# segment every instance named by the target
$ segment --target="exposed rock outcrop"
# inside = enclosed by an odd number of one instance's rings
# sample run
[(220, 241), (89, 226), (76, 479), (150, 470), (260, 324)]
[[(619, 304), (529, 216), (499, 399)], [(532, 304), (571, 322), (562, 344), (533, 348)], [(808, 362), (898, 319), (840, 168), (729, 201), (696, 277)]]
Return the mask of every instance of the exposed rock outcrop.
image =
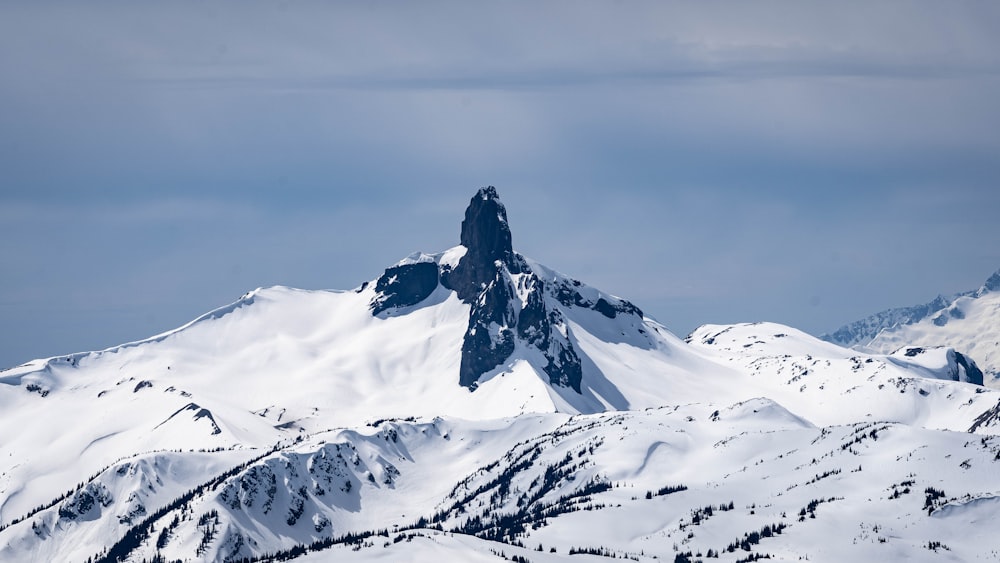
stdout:
[(394, 266), (387, 269), (377, 281), (375, 286), (376, 296), (370, 303), (372, 314), (376, 315), (389, 309), (416, 305), (428, 297), (438, 285), (439, 273), (437, 264), (433, 262), (417, 262)]
[(524, 260), (515, 254), (512, 248), (512, 239), (505, 208), (500, 201), (496, 189), (491, 186), (479, 190), (471, 200), (462, 223), (460, 242), (467, 250), (457, 266), (451, 271), (442, 276), (443, 285), (457, 292), (460, 299), (467, 303), (473, 303), (495, 277), (500, 264), (511, 273), (520, 273), (524, 268)]
[(370, 303), (371, 314), (378, 315), (388, 310), (414, 306), (428, 298), (440, 284), (470, 306), (469, 321), (462, 343), (459, 383), (473, 390), (477, 388), (481, 378), (511, 360), (518, 348), (540, 352), (545, 361), (540, 367), (552, 385), (570, 388), (581, 394), (583, 378), (583, 360), (576, 346), (570, 325), (563, 310), (582, 308), (595, 311), (611, 321), (623, 315), (642, 317), (642, 311), (627, 301), (605, 295), (574, 280), (558, 275), (533, 271), (527, 260), (513, 250), (511, 232), (504, 207), (495, 188), (491, 186), (480, 189), (470, 201), (462, 223), (460, 239), (463, 252), (457, 262), (423, 259), (390, 267), (375, 283), (375, 294)]

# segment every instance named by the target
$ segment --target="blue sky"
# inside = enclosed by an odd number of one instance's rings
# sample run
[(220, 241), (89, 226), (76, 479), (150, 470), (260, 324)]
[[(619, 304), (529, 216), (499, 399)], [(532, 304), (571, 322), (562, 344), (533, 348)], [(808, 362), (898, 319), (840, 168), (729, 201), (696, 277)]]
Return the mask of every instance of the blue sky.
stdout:
[(414, 250), (437, 251), (457, 244), (462, 211), (478, 186), (495, 185), (508, 208), (516, 249), (548, 265), (630, 300), (682, 336), (699, 324), (771, 320), (819, 333), (879, 310), (979, 286), (1000, 264), (1000, 6), (984, 2), (630, 2), (380, 3), (248, 2), (97, 3), (7, 2), (0, 5), (0, 362), (5, 367), (40, 357), (111, 346), (173, 328), (260, 285), (350, 289)]

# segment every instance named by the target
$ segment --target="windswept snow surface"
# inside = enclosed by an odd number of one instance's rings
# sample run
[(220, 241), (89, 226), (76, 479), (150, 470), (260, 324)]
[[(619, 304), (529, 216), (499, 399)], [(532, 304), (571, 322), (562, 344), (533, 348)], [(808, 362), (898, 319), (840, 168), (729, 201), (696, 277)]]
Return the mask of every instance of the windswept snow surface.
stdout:
[[(550, 383), (539, 350), (519, 345), (507, 361), (479, 379), (474, 391), (458, 384), (462, 339), (469, 326), (469, 306), (441, 284), (418, 304), (372, 313), (374, 282), (353, 291), (308, 291), (279, 287), (259, 289), (172, 332), (103, 351), (48, 358), (0, 372), (0, 561), (85, 561), (90, 558), (232, 561), (288, 551), (311, 560), (496, 560), (517, 556), (533, 561), (560, 561), (579, 549), (573, 560), (602, 560), (601, 552), (643, 561), (716, 551), (723, 562), (765, 552), (780, 560), (995, 560), (1000, 540), (980, 524), (997, 512), (1000, 392), (952, 379), (946, 351), (922, 356), (870, 354), (848, 350), (774, 323), (703, 327), (682, 341), (654, 320), (634, 314), (612, 315), (552, 299), (546, 304), (566, 321), (564, 335), (580, 354), (583, 370), (581, 391)], [(528, 260), (544, 283), (572, 285), (585, 303), (617, 299)], [(456, 263), (463, 254), (459, 246), (439, 255), (414, 254), (400, 263)], [(740, 542), (767, 529), (746, 551)]]

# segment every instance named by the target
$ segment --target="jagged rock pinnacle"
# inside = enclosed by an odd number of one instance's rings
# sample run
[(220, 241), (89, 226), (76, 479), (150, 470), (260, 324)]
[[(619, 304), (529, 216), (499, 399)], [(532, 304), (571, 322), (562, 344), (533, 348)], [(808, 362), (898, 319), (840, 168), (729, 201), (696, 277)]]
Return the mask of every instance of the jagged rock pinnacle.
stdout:
[(474, 256), (477, 262), (487, 262), (492, 265), (497, 259), (509, 265), (512, 255), (511, 234), (507, 220), (506, 211), (494, 187), (490, 186), (479, 190), (466, 210), (462, 225), (460, 242), (468, 249), (468, 255)]
[(582, 393), (584, 357), (577, 351), (572, 330), (561, 309), (583, 308), (592, 310), (611, 320), (623, 315), (632, 315), (641, 320), (642, 312), (629, 302), (599, 293), (586, 297), (579, 292), (580, 282), (560, 277), (543, 280), (523, 257), (513, 251), (506, 210), (493, 186), (478, 189), (468, 205), (461, 227), (461, 244), (467, 249), (457, 264), (434, 262), (418, 257), (387, 269), (375, 284), (375, 294), (369, 305), (373, 315), (392, 315), (394, 310), (418, 305), (434, 293), (439, 284), (452, 291), (469, 307), (468, 327), (463, 339), (458, 384), (475, 391), (481, 377), (503, 365), (512, 357), (519, 345), (536, 351), (546, 361), (541, 367), (553, 385)]
[(505, 265), (510, 272), (517, 273), (521, 270), (520, 263), (512, 248), (511, 235), (505, 208), (500, 201), (496, 190), (492, 185), (479, 190), (471, 200), (462, 223), (460, 243), (467, 249), (466, 253), (452, 272), (442, 280), (446, 286), (456, 291), (460, 298), (467, 303), (478, 297), (482, 290), (496, 277), (497, 263)]

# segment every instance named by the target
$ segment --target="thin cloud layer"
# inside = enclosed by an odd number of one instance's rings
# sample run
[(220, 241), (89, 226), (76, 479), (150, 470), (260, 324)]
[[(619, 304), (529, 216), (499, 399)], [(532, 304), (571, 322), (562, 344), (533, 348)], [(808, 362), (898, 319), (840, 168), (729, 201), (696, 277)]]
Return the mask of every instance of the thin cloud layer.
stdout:
[[(819, 333), (869, 312), (975, 286), (999, 265), (996, 186), (1000, 177), (1000, 39), (1000, 8), (985, 3), (507, 3), (499, 4), (147, 3), (5, 4), (0, 10), (0, 231), (0, 260), (17, 266), (4, 278), (1, 364), (112, 344), (173, 327), (258, 285), (278, 283), (308, 287), (353, 287), (411, 250), (439, 250), (457, 242), (458, 223), (470, 193), (481, 185), (496, 184), (510, 211), (516, 245), (526, 254), (632, 300), (680, 334), (704, 322), (775, 320)], [(72, 264), (70, 276), (51, 265)]]

